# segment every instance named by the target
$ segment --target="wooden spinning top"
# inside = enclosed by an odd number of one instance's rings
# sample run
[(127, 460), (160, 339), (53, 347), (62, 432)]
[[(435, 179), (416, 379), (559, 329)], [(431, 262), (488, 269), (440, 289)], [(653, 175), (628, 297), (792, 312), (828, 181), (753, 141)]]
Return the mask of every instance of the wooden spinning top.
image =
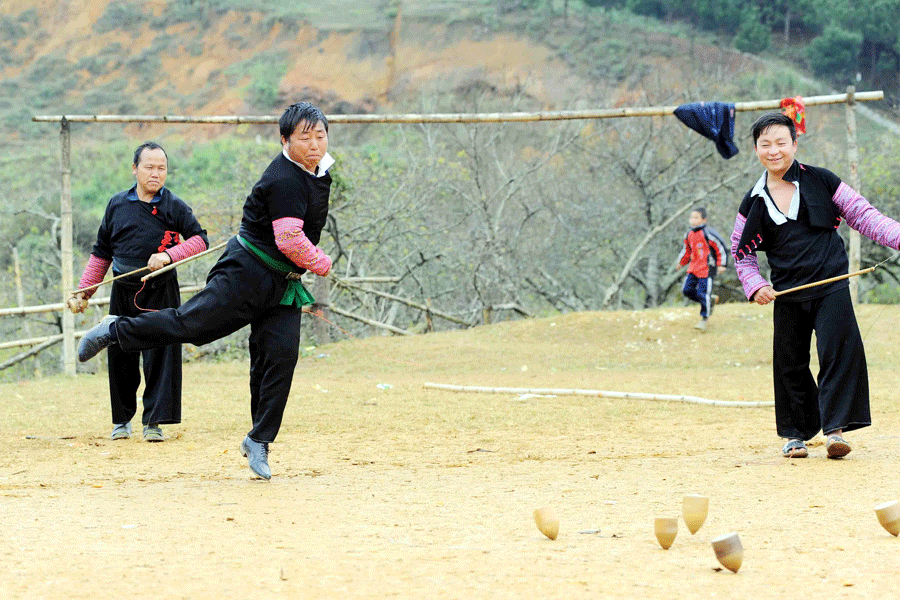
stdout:
[(534, 510), (534, 519), (539, 530), (551, 540), (556, 540), (559, 530), (559, 520), (554, 510), (548, 506)]
[(694, 495), (686, 495), (683, 499), (683, 503), (682, 512), (685, 523), (692, 534), (696, 533), (706, 520), (708, 512), (709, 500), (708, 496)]
[(678, 517), (672, 518), (655, 518), (655, 534), (659, 543), (663, 549), (668, 549), (672, 544), (677, 534), (678, 528)]
[(876, 506), (875, 511), (881, 525), (890, 533), (895, 536), (900, 535), (900, 503), (897, 501), (888, 501)]
[(730, 533), (713, 539), (711, 543), (719, 562), (725, 567), (735, 573), (738, 571), (742, 563), (743, 553), (743, 548), (737, 533)]

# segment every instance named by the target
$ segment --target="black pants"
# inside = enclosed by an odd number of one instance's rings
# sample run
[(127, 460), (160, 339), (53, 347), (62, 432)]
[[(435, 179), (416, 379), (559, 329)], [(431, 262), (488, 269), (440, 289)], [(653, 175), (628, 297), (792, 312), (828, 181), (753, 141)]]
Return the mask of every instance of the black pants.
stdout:
[[(143, 398), (143, 411), (141, 420), (143, 424), (158, 423), (168, 424), (181, 422), (181, 387), (182, 381), (181, 344), (174, 344), (137, 351), (126, 351), (116, 344), (108, 348), (108, 371), (112, 417), (112, 423), (125, 423), (130, 421), (136, 413), (136, 394), (141, 381), (140, 367), (142, 358), (145, 383)], [(113, 283), (110, 301), (110, 314), (134, 317), (144, 313), (135, 306), (135, 295), (139, 292), (137, 302), (142, 308), (155, 309), (178, 307), (180, 303), (180, 293), (177, 279), (173, 270), (168, 274), (149, 280), (141, 291), (141, 283), (129, 282), (130, 277)]]
[[(824, 297), (802, 302), (775, 301), (773, 314), (774, 328), (774, 350), (773, 367), (777, 432), (780, 437), (809, 440), (821, 430), (826, 434), (839, 429), (848, 431), (871, 425), (867, 368), (863, 345), (848, 289), (844, 288)], [(815, 330), (819, 367), (817, 382), (813, 378), (809, 368), (811, 336)]]
[(206, 286), (180, 307), (118, 319), (116, 329), (119, 345), (125, 352), (179, 343), (206, 344), (250, 325), (250, 389), (252, 428), (247, 435), (256, 442), (274, 442), (280, 427), (299, 353), (301, 309), (279, 305), (288, 283), (283, 276), (267, 268), (240, 246), (236, 239), (232, 238), (221, 256), (208, 275)]

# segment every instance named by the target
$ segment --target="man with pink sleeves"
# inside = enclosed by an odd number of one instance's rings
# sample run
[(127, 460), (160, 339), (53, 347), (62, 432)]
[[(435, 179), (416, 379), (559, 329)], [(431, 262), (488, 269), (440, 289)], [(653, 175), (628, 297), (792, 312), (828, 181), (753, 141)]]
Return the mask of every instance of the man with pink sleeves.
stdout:
[[(900, 244), (900, 224), (877, 211), (869, 202), (827, 169), (802, 164), (793, 159), (798, 147), (794, 121), (785, 115), (773, 113), (762, 116), (752, 127), (755, 151), (766, 170), (741, 202), (731, 240), (736, 270), (748, 299), (762, 306), (774, 301), (773, 375), (777, 434), (788, 441), (782, 448), (783, 457), (802, 458), (809, 454), (805, 443), (821, 430), (826, 437), (827, 457), (840, 458), (852, 451), (842, 434), (871, 424), (867, 370), (863, 344), (854, 313), (846, 279), (775, 297), (774, 290), (784, 290), (847, 274), (848, 260), (844, 243), (837, 230), (841, 220), (879, 244), (896, 250)], [(815, 331), (819, 365), (816, 381), (809, 368), (811, 336)], [(760, 274), (756, 253), (764, 251), (771, 270), (771, 283)]]
[[(114, 196), (109, 200), (89, 259), (79, 284), (79, 290), (100, 283), (111, 266), (116, 277), (145, 267), (152, 271), (207, 250), (207, 236), (187, 204), (165, 187), (168, 165), (166, 151), (156, 142), (145, 142), (135, 150), (132, 164), (135, 186)], [(137, 410), (136, 394), (140, 385), (142, 365), (145, 382), (142, 398), (143, 440), (150, 442), (161, 442), (165, 439), (160, 424), (181, 423), (182, 358), (181, 345), (177, 343), (131, 352), (115, 346), (108, 351), (108, 374), (113, 427), (111, 438), (115, 440), (131, 438), (131, 421)], [(181, 300), (175, 269), (145, 283), (140, 280), (142, 273), (116, 280), (112, 285), (110, 300), (110, 315), (136, 316), (144, 311), (180, 306)], [(75, 294), (70, 307), (73, 312), (83, 312), (96, 288)]]
[(127, 351), (185, 342), (203, 345), (250, 325), (250, 407), (252, 427), (239, 447), (253, 474), (267, 480), (272, 476), (268, 462), (269, 444), (275, 440), (281, 424), (299, 353), (301, 308), (312, 301), (299, 279), (306, 270), (326, 277), (333, 262), (317, 245), (328, 214), (331, 177), (328, 170), (334, 162), (328, 152), (328, 121), (320, 109), (306, 102), (289, 106), (279, 120), (282, 149), (265, 170), (245, 202), (239, 234), (230, 240), (225, 251), (208, 275), (206, 287), (180, 307), (132, 317), (107, 317), (83, 337), (78, 349), (79, 361), (87, 361), (112, 343)]

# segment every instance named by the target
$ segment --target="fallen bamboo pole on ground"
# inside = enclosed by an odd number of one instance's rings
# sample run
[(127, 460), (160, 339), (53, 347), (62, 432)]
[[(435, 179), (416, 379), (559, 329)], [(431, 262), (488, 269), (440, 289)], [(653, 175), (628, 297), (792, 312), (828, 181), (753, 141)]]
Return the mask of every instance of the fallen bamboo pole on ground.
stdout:
[(579, 389), (533, 388), (514, 388), (471, 386), (431, 383), (426, 382), (422, 385), (427, 389), (435, 389), (458, 392), (497, 393), (530, 394), (565, 396), (583, 396), (643, 400), (652, 400), (717, 406), (738, 407), (773, 407), (775, 402), (734, 401), (714, 400), (685, 395), (670, 395)]

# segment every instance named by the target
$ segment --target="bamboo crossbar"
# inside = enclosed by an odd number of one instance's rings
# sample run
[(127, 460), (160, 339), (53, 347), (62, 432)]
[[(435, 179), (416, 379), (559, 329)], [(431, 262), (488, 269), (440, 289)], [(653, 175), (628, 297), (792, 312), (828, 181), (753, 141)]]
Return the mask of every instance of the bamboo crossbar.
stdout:
[[(37, 337), (14, 341), (0, 343), (0, 350), (24, 346), (31, 346), (64, 339), (63, 338), (63, 334), (54, 334), (56, 335)], [(85, 334), (87, 330), (74, 332), (74, 338), (80, 338)]]
[[(655, 106), (651, 107), (628, 107), (601, 109), (499, 113), (373, 114), (337, 114), (328, 116), (329, 123), (487, 123), (551, 121), (632, 117), (663, 116), (672, 115), (678, 106)], [(217, 116), (155, 115), (101, 115), (36, 115), (31, 119), (36, 122), (62, 122), (121, 123), (222, 124), (270, 124), (278, 122), (278, 116), (239, 116), (233, 115)], [(775, 110), (781, 107), (781, 99), (735, 103), (735, 111)], [(847, 103), (850, 97), (847, 93), (806, 97), (802, 100), (806, 106)], [(884, 91), (879, 91), (853, 93), (853, 101), (875, 101), (884, 99)]]
[[(16, 307), (0, 309), (0, 317), (11, 316), (23, 316), (31, 314), (36, 314), (52, 312), (56, 312), (69, 309), (65, 303), (54, 303), (52, 304), (38, 305), (26, 307)], [(181, 286), (179, 291), (183, 294), (196, 292), (202, 289), (203, 285), (197, 284)], [(110, 297), (103, 297), (101, 298), (91, 298), (88, 302), (90, 306), (99, 305), (105, 305), (109, 303)]]
[(607, 391), (583, 389), (531, 388), (516, 388), (471, 386), (431, 383), (426, 382), (422, 386), (427, 389), (435, 389), (458, 392), (497, 393), (530, 394), (564, 396), (583, 396), (643, 400), (653, 400), (671, 402), (680, 402), (716, 406), (739, 407), (773, 407), (775, 402), (733, 401), (715, 400), (686, 395), (671, 395)]

